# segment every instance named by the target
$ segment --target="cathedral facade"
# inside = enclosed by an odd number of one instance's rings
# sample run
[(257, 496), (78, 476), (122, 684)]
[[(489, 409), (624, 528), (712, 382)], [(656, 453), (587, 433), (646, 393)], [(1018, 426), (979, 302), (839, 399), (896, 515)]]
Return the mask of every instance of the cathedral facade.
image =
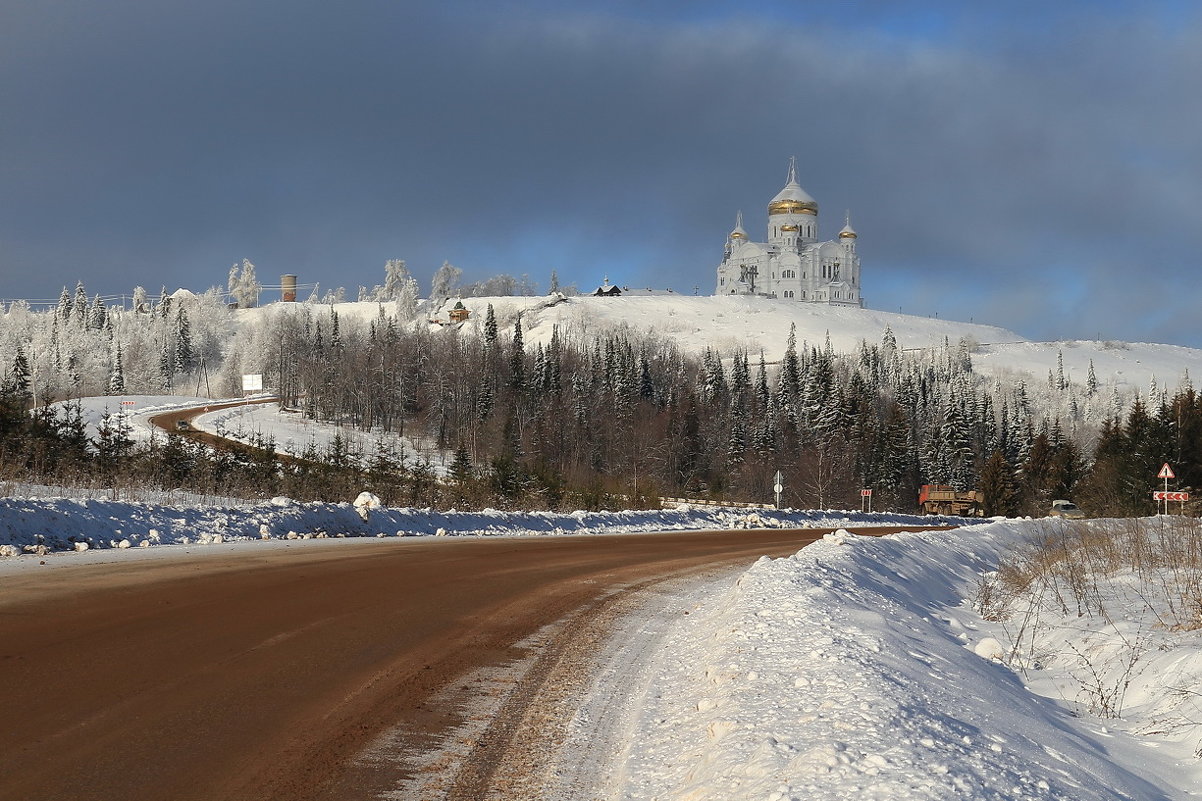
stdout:
[(851, 228), (849, 218), (835, 240), (818, 241), (818, 203), (797, 183), (795, 161), (791, 160), (786, 186), (768, 203), (767, 242), (752, 242), (743, 228), (741, 211), (734, 229), (727, 238), (724, 257), (717, 269), (716, 295), (755, 295), (806, 302), (861, 307), (860, 262), (856, 248), (857, 233)]

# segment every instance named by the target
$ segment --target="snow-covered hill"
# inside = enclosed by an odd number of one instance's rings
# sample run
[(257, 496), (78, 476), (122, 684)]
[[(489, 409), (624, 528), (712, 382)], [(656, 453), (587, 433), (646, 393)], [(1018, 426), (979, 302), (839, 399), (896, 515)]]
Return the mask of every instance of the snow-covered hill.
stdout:
[[(828, 337), (835, 352), (852, 353), (863, 342), (879, 344), (886, 329), (891, 329), (901, 349), (918, 350), (966, 340), (973, 346), (974, 367), (981, 374), (1001, 377), (1022, 376), (1029, 382), (1046, 381), (1049, 371), (1058, 372), (1060, 359), (1067, 379), (1083, 387), (1092, 360), (1098, 383), (1104, 391), (1113, 386), (1125, 395), (1135, 390), (1145, 394), (1154, 377), (1159, 387), (1176, 388), (1185, 373), (1202, 375), (1202, 350), (1171, 345), (1098, 341), (1030, 342), (1017, 333), (999, 327), (873, 310), (806, 304), (783, 300), (747, 297), (693, 296), (635, 290), (621, 297), (514, 297), (468, 298), (462, 301), (472, 315), (459, 330), (479, 332), (489, 303), (493, 306), (501, 330), (511, 329), (520, 313), (526, 344), (548, 343), (556, 325), (562, 336), (584, 336), (622, 328), (651, 333), (675, 342), (683, 351), (699, 354), (709, 347), (728, 357), (743, 349), (755, 356), (762, 350), (769, 363), (782, 357), (791, 326), (796, 326), (797, 342), (823, 347)], [(341, 319), (369, 320), (379, 316), (380, 304), (369, 302), (336, 304)], [(275, 304), (239, 313), (244, 325), (280, 308)], [(447, 307), (426, 309), (427, 316), (447, 323)]]

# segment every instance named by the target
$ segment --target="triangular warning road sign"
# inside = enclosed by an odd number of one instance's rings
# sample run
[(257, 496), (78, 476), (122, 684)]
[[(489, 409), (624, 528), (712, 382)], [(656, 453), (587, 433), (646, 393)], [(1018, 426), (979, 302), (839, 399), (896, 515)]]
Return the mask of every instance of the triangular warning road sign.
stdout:
[(1171, 479), (1175, 478), (1175, 474), (1169, 464), (1165, 463), (1162, 467), (1157, 477), (1163, 479)]

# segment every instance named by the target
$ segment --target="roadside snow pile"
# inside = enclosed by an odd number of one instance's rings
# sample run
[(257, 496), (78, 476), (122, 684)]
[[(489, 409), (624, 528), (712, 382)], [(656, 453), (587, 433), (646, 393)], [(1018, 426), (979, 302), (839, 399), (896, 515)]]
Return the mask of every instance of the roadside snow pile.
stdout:
[(998, 572), (983, 575), (976, 596), (976, 609), (988, 620), (981, 628), (993, 632), (998, 658), (1022, 673), (1033, 692), (1068, 703), (1079, 715), (1103, 720), (1108, 728), (1140, 736), (1183, 764), (1191, 765), (1195, 787), (1202, 778), (1202, 635), (1202, 521), (1177, 515), (1135, 520), (1060, 521), (1049, 523), (1036, 544), (1011, 554)]
[[(761, 559), (728, 591), (683, 620), (664, 644), (644, 696), (631, 704), (639, 711), (617, 790), (626, 799), (816, 800), (1047, 799), (1156, 801), (1173, 797), (1116, 763), (1107, 750), (1130, 744), (1091, 733), (1062, 706), (1028, 692), (1018, 675), (992, 658), (1001, 646), (985, 639), (967, 600), (980, 577), (1037, 522), (986, 523), (961, 530), (867, 538), (840, 531), (786, 559)], [(1142, 752), (1126, 761), (1144, 775), (1157, 774)]]
[(51, 498), (0, 499), (0, 545), (12, 545), (27, 551), (40, 546), (52, 551), (74, 550), (79, 542), (94, 548), (120, 548), (123, 539), (135, 544), (205, 544), (246, 540), (429, 535), (438, 534), (481, 536), (528, 534), (612, 534), (657, 531), (787, 527), (829, 527), (841, 525), (936, 525), (961, 520), (900, 515), (810, 511), (749, 510), (707, 506), (665, 510), (560, 513), (496, 511), (464, 512), (378, 506), (378, 499), (360, 504), (298, 503), (279, 497), (259, 504), (233, 507), (207, 506), (167, 506), (116, 501)]

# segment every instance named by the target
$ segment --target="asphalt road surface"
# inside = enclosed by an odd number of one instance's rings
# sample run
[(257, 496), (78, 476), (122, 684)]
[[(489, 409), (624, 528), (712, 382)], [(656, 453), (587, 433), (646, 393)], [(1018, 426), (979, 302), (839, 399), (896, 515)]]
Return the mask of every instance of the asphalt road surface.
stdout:
[[(30, 570), (0, 580), (0, 799), (122, 799), (341, 799), (373, 799), (413, 778), (401, 762), (365, 766), (356, 757), (385, 732), (401, 732), (406, 750), (432, 748), (463, 722), (464, 709), (438, 700), (484, 667), (508, 665), (523, 654), (521, 643), (557, 621), (589, 617), (638, 587), (724, 565), (748, 565), (761, 555), (788, 555), (825, 532), (804, 530), (456, 540), (394, 539), (348, 544), (302, 543), (247, 553)], [(481, 798), (505, 750), (507, 722), (499, 719), (450, 773), (445, 798)], [(510, 702), (500, 713), (514, 718), (522, 712)]]

